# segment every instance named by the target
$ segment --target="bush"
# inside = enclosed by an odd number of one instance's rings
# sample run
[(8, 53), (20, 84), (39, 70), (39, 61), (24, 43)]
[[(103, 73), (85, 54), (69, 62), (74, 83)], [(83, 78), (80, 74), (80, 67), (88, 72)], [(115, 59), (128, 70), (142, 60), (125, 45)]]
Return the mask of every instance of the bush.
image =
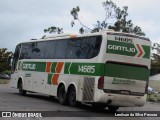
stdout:
[(10, 70), (6, 70), (1, 73), (9, 75), (11, 74), (11, 71)]

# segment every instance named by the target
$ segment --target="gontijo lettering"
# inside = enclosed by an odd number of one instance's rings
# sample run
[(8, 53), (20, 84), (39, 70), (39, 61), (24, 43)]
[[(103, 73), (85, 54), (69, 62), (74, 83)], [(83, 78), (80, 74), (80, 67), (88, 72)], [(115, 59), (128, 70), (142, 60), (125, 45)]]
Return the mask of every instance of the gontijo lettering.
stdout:
[(28, 69), (35, 70), (36, 68), (36, 64), (23, 64), (23, 69)]
[(108, 45), (108, 49), (111, 49), (119, 51), (131, 52), (135, 53), (133, 52), (136, 52), (136, 49), (131, 47), (120, 46), (114, 45)]

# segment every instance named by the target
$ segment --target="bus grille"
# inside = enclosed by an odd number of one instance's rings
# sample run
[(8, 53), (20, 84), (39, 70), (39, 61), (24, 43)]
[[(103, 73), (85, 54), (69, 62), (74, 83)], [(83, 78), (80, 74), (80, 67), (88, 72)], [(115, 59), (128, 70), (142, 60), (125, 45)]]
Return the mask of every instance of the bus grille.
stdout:
[(92, 102), (93, 100), (94, 95), (94, 91), (95, 79), (94, 78), (84, 77), (84, 82), (83, 87), (84, 85), (83, 94), (83, 101), (86, 102)]

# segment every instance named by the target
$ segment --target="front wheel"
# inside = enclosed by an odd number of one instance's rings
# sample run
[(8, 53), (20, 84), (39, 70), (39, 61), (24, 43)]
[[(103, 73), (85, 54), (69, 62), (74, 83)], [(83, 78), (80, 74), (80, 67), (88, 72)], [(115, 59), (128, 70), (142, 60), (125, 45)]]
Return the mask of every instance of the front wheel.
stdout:
[(115, 112), (120, 108), (117, 106), (108, 106), (108, 110), (111, 112)]
[(70, 90), (69, 91), (69, 105), (73, 107), (77, 106), (78, 102), (76, 100), (76, 92), (75, 87), (72, 86)]
[(21, 80), (18, 85), (19, 90), (19, 94), (22, 95), (26, 95), (26, 91), (24, 90), (23, 89), (23, 84)]

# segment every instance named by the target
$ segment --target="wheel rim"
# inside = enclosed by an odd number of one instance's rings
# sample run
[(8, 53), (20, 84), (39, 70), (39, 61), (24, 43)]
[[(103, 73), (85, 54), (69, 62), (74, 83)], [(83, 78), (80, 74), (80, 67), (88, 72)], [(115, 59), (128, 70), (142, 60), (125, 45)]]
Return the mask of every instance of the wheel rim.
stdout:
[(70, 94), (70, 98), (71, 102), (75, 102), (76, 96), (75, 90), (72, 90)]
[(65, 90), (63, 86), (61, 86), (58, 93), (59, 101), (60, 104), (65, 104), (66, 102), (66, 95)]
[(65, 95), (65, 93), (63, 89), (62, 88), (59, 92), (59, 96), (61, 99), (62, 101), (64, 99)]
[(76, 92), (74, 87), (73, 86), (70, 90), (69, 95), (69, 104), (72, 106), (76, 106), (76, 102), (77, 104), (76, 99)]
[(22, 93), (23, 87), (22, 88), (22, 83), (20, 83), (19, 86), (19, 92)]

